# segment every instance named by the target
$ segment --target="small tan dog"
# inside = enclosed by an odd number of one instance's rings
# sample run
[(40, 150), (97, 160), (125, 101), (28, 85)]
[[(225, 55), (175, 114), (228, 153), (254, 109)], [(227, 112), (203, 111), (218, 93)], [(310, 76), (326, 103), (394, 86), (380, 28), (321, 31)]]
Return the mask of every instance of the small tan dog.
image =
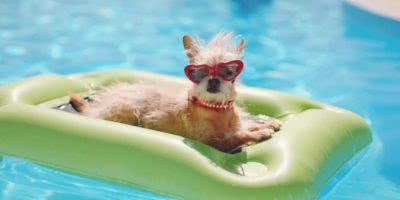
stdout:
[(236, 94), (234, 81), (243, 68), (243, 64), (240, 60), (244, 46), (244, 39), (236, 46), (232, 45), (233, 34), (222, 32), (216, 35), (208, 44), (202, 41), (193, 41), (187, 34), (183, 38), (183, 45), (190, 64), (185, 67), (185, 74), (193, 83), (188, 92), (180, 92), (175, 89), (147, 84), (117, 84), (109, 87), (93, 97), (93, 102), (88, 103), (76, 95), (70, 94), (70, 103), (85, 116), (129, 124), (170, 133), (197, 140), (212, 146), (222, 151), (228, 152), (248, 142), (257, 142), (270, 137), (272, 133), (280, 128), (280, 123), (275, 120), (266, 121), (262, 123), (246, 120), (240, 120), (239, 111), (234, 104)]

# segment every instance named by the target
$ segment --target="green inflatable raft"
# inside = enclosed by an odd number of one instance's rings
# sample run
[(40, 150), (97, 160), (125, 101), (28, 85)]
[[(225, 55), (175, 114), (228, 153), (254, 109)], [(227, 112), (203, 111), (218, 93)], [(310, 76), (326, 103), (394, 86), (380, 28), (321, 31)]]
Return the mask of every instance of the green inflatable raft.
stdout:
[(57, 110), (53, 108), (68, 102), (67, 94), (71, 92), (86, 94), (92, 93), (104, 86), (121, 81), (128, 82), (144, 81), (159, 84), (167, 83), (177, 85), (188, 84), (187, 80), (156, 74), (126, 70), (118, 70), (106, 72), (80, 74), (68, 76), (46, 75), (31, 78), (0, 88), (0, 154), (13, 156), (32, 161), (53, 168), (81, 175), (133, 186), (180, 199), (216, 199), (220, 200), (247, 199), (315, 199), (328, 182), (342, 166), (371, 142), (371, 132), (363, 119), (351, 112), (328, 105), (291, 95), (269, 90), (244, 87), (239, 88), (239, 104), (253, 114), (262, 114), (278, 118), (283, 121), (282, 129), (269, 140), (244, 148), (241, 152), (234, 154), (223, 153), (201, 143), (166, 133), (118, 123), (90, 118)]

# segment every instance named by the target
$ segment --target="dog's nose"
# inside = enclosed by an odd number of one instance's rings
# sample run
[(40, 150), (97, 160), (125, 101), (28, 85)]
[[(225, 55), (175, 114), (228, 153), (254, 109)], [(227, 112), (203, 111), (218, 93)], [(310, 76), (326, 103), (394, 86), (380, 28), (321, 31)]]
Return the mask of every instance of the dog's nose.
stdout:
[(220, 80), (215, 78), (211, 79), (208, 80), (207, 90), (208, 92), (213, 93), (219, 92)]

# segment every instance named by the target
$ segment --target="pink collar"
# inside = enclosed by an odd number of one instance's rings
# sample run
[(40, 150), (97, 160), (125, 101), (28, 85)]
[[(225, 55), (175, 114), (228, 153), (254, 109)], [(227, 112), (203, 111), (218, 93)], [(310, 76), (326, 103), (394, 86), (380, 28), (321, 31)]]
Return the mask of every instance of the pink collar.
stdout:
[(189, 97), (189, 101), (198, 106), (215, 111), (220, 112), (230, 110), (234, 109), (233, 108), (233, 101), (229, 101), (224, 103), (218, 102), (219, 103), (214, 102), (204, 101), (201, 100), (196, 97), (192, 96), (193, 97)]

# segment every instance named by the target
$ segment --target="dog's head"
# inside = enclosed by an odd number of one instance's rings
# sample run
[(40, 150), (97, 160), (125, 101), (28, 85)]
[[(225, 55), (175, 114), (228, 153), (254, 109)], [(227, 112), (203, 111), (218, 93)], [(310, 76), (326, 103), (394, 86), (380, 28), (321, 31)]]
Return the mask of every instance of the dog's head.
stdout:
[(240, 60), (243, 52), (244, 44), (243, 38), (238, 45), (232, 44), (233, 36), (231, 33), (222, 32), (217, 34), (207, 43), (201, 40), (193, 41), (191, 37), (186, 34), (183, 38), (183, 45), (187, 56), (189, 60), (189, 65), (185, 69), (186, 76), (194, 83), (189, 94), (202, 100), (212, 102), (225, 102), (232, 101), (236, 98), (236, 94), (234, 81), (241, 71), (243, 67), (243, 64)]

